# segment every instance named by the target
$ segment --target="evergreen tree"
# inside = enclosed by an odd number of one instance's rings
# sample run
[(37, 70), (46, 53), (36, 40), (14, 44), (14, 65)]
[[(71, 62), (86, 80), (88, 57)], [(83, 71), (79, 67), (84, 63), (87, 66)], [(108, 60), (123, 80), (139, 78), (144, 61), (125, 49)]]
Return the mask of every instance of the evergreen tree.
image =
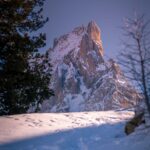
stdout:
[(29, 108), (32, 104), (38, 108), (38, 105), (44, 100), (49, 98), (53, 93), (53, 91), (49, 89), (49, 87), (51, 76), (50, 71), (51, 73), (51, 65), (47, 62), (48, 54), (42, 56), (38, 53), (38, 49), (45, 46), (45, 41), (46, 37), (44, 33), (39, 33), (36, 37), (33, 33), (37, 31), (49, 20), (44, 18), (42, 15), (44, 0), (1, 0), (0, 3), (0, 64), (0, 115), (9, 114), (21, 113), (25, 113)]

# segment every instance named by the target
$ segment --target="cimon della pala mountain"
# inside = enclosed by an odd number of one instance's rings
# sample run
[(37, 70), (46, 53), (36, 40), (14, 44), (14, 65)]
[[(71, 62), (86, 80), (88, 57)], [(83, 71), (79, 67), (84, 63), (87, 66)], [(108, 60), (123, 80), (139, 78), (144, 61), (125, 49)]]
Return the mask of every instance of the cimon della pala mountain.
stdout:
[(76, 28), (71, 32), (60, 37), (54, 40), (53, 48), (49, 49), (50, 55), (50, 60), (53, 66), (53, 72), (52, 87), (55, 92), (55, 96), (50, 99), (46, 101), (42, 104), (41, 111), (52, 112), (68, 112), (85, 111), (89, 111), (108, 110), (122, 108), (126, 108), (134, 106), (138, 102), (139, 97), (136, 91), (126, 79), (123, 74), (118, 65), (113, 59), (106, 61), (103, 56), (104, 51), (102, 45), (100, 30), (96, 23), (92, 20), (87, 27), (81, 26)]

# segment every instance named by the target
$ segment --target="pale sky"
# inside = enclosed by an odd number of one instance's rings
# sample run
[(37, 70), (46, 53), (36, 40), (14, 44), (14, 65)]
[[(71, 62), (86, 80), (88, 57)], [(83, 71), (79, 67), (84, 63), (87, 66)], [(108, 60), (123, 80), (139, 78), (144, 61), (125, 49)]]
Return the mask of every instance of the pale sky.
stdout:
[(120, 49), (121, 47), (121, 39), (123, 39), (123, 36), (121, 32), (122, 32), (120, 28), (123, 24), (123, 18), (128, 17), (133, 17), (135, 12), (138, 14), (145, 14), (145, 17), (150, 19), (150, 0), (46, 0), (44, 7), (44, 15), (49, 17), (49, 22), (41, 30), (47, 34), (47, 42), (46, 40), (47, 45), (44, 49), (44, 50), (50, 48), (48, 47), (52, 47), (53, 41), (53, 39), (71, 31), (76, 27), (82, 25), (82, 24), (86, 26), (91, 20), (94, 20), (99, 26), (101, 30), (101, 36), (103, 44), (105, 55), (109, 57), (115, 57)]

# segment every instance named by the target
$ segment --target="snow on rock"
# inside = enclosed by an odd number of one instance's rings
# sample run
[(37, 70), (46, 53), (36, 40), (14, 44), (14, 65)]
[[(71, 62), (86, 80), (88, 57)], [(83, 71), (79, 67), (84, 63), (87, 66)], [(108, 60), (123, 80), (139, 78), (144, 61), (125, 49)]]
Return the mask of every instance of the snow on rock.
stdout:
[(97, 69), (96, 67), (96, 71), (105, 71), (106, 70), (106, 66), (103, 62), (102, 64), (98, 64)]
[(131, 111), (104, 111), (99, 112), (89, 112), (67, 113), (48, 113), (30, 114), (26, 114), (0, 117), (0, 122), (1, 126), (0, 131), (0, 149), (3, 150), (65, 150), (108, 150), (112, 149), (117, 150), (149, 150), (150, 144), (149, 140), (150, 138), (150, 128), (145, 128), (138, 130), (134, 133), (128, 136), (125, 135), (124, 130), (124, 125), (129, 119), (133, 117), (134, 113)]
[[(56, 68), (58, 64), (61, 63), (62, 59), (72, 50), (74, 50), (76, 54), (78, 52), (80, 43), (81, 41), (81, 39), (84, 33), (85, 29), (84, 27), (79, 27), (77, 28), (76, 28), (71, 32), (68, 34), (61, 36), (59, 39), (55, 39), (55, 44), (56, 43), (54, 46), (53, 51), (51, 55), (52, 55), (52, 63)], [(57, 40), (57, 43), (56, 41)]]

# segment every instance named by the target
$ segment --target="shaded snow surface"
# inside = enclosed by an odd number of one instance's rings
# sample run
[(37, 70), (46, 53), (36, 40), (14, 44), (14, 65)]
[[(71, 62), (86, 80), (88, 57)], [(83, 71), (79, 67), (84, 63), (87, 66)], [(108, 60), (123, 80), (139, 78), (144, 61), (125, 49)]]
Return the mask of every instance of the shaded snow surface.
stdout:
[(100, 112), (87, 112), (65, 113), (50, 113), (32, 114), (28, 114), (8, 116), (0, 117), (0, 150), (150, 150), (150, 129), (140, 129), (135, 132), (129, 136), (124, 135), (124, 126), (126, 121), (133, 117), (134, 113), (130, 111), (102, 111)]

